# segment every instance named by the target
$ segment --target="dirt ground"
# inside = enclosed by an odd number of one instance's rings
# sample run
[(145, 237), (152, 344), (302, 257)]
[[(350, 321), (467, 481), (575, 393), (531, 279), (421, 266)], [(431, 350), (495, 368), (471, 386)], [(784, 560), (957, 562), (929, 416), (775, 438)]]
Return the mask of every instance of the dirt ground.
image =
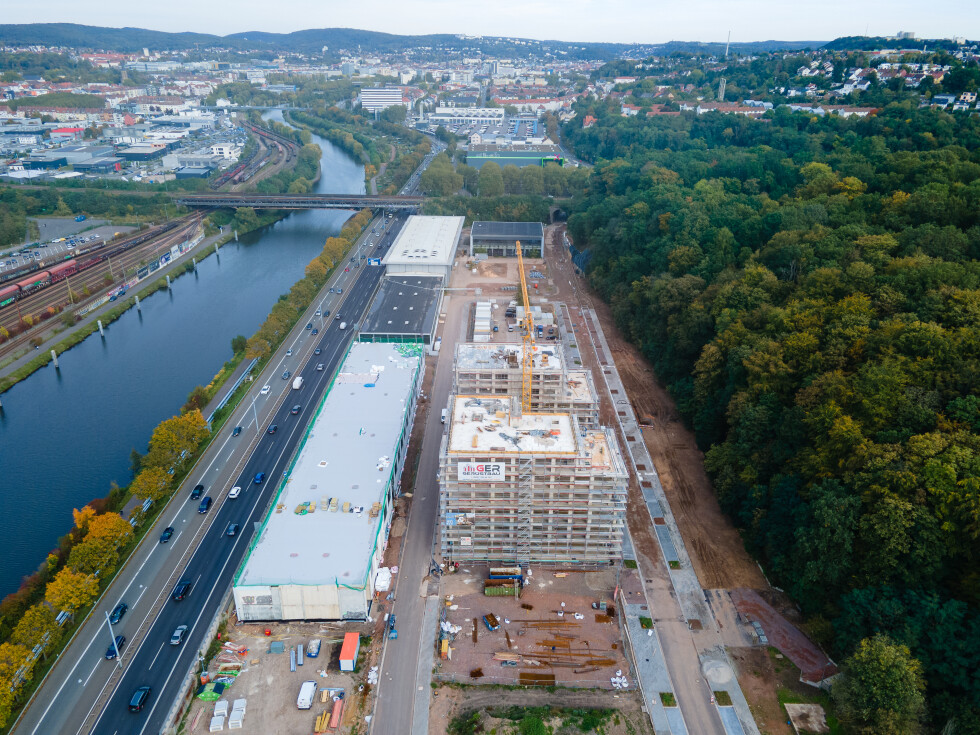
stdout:
[[(591, 607), (593, 600), (611, 601), (616, 584), (616, 573), (612, 571), (581, 573), (573, 572), (558, 578), (553, 570), (538, 568), (520, 598), (483, 596), (483, 581), (487, 576), (487, 566), (468, 565), (456, 574), (442, 577), (441, 593), (445, 597), (452, 596), (452, 606), (447, 612), (448, 622), (462, 628), (452, 643), (452, 659), (437, 661), (437, 674), (461, 683), (518, 684), (520, 674), (554, 674), (556, 684), (563, 686), (613, 689), (609, 679), (619, 670), (632, 679), (624, 651), (619, 619), (597, 614)], [(495, 652), (518, 653), (524, 658), (518, 666), (505, 666), (492, 658)], [(499, 630), (489, 631), (482, 621), (482, 616), (492, 612), (500, 622)], [(532, 662), (548, 656), (563, 656), (568, 652), (568, 662), (552, 666), (542, 660), (537, 666)], [(530, 621), (546, 621), (555, 625), (554, 629), (541, 629)], [(575, 619), (576, 612), (584, 617)]]
[[(229, 711), (235, 699), (247, 699), (243, 733), (261, 733), (265, 735), (291, 735), (298, 733), (312, 732), (316, 717), (333, 705), (329, 695), (325, 704), (321, 700), (323, 690), (340, 690), (344, 692), (345, 704), (342, 726), (337, 733), (350, 733), (358, 724), (363, 731), (364, 716), (370, 713), (371, 701), (368, 697), (371, 688), (364, 685), (368, 669), (376, 663), (363, 635), (372, 633), (372, 626), (333, 626), (324, 624), (301, 623), (286, 625), (272, 625), (273, 636), (264, 636), (264, 626), (249, 624), (230, 627), (226, 639), (248, 649), (245, 655), (238, 658), (245, 666), (231, 687), (226, 689), (220, 700), (228, 701)], [(343, 633), (348, 630), (359, 630), (362, 634), (361, 654), (356, 672), (352, 674), (339, 672), (338, 658)], [(194, 699), (186, 720), (185, 733), (207, 733), (215, 703)], [(307, 645), (312, 638), (320, 638), (323, 644), (317, 658), (304, 657), (304, 664), (290, 672), (290, 648), (300, 644)], [(310, 680), (317, 681), (318, 691), (312, 710), (299, 710), (295, 705), (302, 682)], [(283, 642), (285, 653), (269, 653), (270, 644), (274, 641)], [(212, 662), (211, 671), (217, 666)]]
[(503, 729), (508, 721), (490, 717), (484, 710), (490, 708), (516, 705), (526, 707), (544, 706), (570, 708), (606, 708), (616, 710), (615, 714), (605, 725), (603, 731), (606, 735), (653, 735), (654, 731), (647, 716), (642, 710), (643, 705), (640, 693), (633, 691), (621, 691), (611, 695), (607, 692), (593, 692), (586, 690), (557, 689), (553, 691), (532, 689), (510, 689), (503, 687), (478, 687), (440, 686), (433, 691), (429, 715), (429, 735), (444, 735), (452, 718), (467, 712), (484, 711), (483, 732), (496, 732), (502, 734), (516, 729)]

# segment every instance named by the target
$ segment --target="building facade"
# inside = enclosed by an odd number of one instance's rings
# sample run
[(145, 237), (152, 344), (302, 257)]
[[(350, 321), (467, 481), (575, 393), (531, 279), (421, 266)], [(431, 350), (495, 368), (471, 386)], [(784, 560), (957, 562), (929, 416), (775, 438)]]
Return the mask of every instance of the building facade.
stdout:
[(385, 87), (383, 88), (368, 88), (362, 89), (359, 95), (359, 99), (362, 107), (365, 111), (372, 112), (384, 110), (390, 107), (404, 104), (402, 90), (398, 87)]

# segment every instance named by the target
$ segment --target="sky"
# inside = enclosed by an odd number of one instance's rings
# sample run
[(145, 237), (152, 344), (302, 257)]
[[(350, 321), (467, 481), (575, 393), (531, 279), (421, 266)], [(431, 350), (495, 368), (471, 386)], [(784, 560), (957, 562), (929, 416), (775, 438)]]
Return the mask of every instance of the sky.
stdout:
[(166, 3), (126, 0), (3, 0), (2, 23), (74, 22), (89, 25), (121, 27), (128, 26), (167, 31), (193, 31), (223, 35), (254, 30), (285, 32), (312, 28), (347, 27), (401, 34), (450, 33), (596, 42), (657, 43), (673, 40), (698, 41), (724, 41), (730, 30), (732, 41), (781, 40), (828, 40), (845, 35), (894, 35), (899, 31), (913, 31), (921, 38), (980, 37), (980, 14), (975, 0), (722, 0), (492, 0), (475, 4), (466, 0), (370, 0), (364, 4), (331, 0), (217, 0), (170, 0)]

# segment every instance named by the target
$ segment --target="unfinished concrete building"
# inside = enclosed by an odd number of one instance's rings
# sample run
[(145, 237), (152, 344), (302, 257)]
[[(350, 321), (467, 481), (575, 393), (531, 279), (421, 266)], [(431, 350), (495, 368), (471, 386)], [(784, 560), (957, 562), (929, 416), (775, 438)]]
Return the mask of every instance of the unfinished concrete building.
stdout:
[(611, 429), (584, 429), (574, 415), (558, 412), (520, 413), (520, 399), (510, 396), (460, 394), (450, 398), (446, 430), (440, 448), (440, 509), (441, 553), (446, 560), (600, 565), (621, 559), (627, 497), (628, 472)]
[[(533, 345), (533, 362), (530, 410), (534, 412), (565, 413), (576, 418), (581, 429), (594, 429), (599, 427), (599, 406), (598, 397), (590, 372), (586, 370), (567, 370), (559, 346)], [(514, 343), (493, 344), (475, 343), (457, 344), (454, 372), (454, 393), (499, 396), (520, 396), (522, 381), (521, 357), (522, 345)]]

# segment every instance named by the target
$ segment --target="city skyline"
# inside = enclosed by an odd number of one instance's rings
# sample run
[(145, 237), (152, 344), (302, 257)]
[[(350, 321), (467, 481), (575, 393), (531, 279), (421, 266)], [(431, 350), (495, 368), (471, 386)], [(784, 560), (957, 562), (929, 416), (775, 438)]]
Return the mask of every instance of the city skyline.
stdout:
[(9, 23), (64, 22), (98, 26), (133, 27), (172, 32), (196, 32), (223, 35), (253, 31), (285, 33), (306, 29), (347, 27), (402, 35), (441, 33), (511, 37), (572, 42), (661, 43), (673, 40), (686, 41), (724, 42), (730, 31), (732, 42), (830, 40), (837, 37), (858, 35), (893, 36), (900, 31), (913, 31), (918, 38), (980, 37), (980, 18), (964, 0), (943, 0), (927, 5), (904, 1), (870, 0), (856, 11), (853, 4), (838, 0), (794, 4), (791, 12), (784, 4), (765, 0), (746, 0), (736, 8), (720, 0), (699, 0), (681, 5), (632, 0), (565, 0), (560, 3), (549, 0), (499, 0), (493, 13), (475, 15), (464, 5), (446, 0), (423, 0), (408, 5), (387, 0), (378, 1), (367, 18), (359, 6), (324, 7), (309, 0), (292, 0), (283, 11), (269, 18), (267, 5), (252, 0), (236, 4), (234, 15), (226, 7), (193, 4), (185, 0), (177, 0), (164, 6), (141, 7), (115, 0), (108, 0), (92, 8), (60, 0), (45, 2), (42, 15), (37, 4), (16, 0), (8, 5), (5, 20)]

